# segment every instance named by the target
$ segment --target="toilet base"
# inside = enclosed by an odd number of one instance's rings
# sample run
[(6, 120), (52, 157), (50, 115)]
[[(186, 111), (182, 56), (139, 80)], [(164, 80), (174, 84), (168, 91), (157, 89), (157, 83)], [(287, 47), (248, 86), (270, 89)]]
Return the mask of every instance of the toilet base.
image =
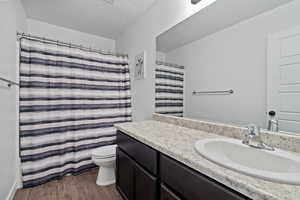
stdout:
[(115, 183), (115, 169), (113, 168), (103, 167), (99, 167), (98, 175), (97, 179), (96, 184), (100, 186), (107, 186)]

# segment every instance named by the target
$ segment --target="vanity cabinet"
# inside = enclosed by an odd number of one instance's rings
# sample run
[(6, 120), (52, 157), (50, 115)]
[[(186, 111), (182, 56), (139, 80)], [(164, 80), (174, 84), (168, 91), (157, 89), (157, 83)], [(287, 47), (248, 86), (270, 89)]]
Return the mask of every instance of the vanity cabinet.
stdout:
[(158, 165), (157, 166), (158, 156), (158, 152), (150, 147), (142, 143), (123, 133), (119, 131), (118, 130), (117, 137), (117, 143), (118, 147), (128, 154), (133, 160), (145, 169), (151, 173), (155, 175), (157, 175), (157, 171)]
[(117, 143), (118, 145), (116, 159), (116, 186), (123, 198), (127, 200), (156, 200), (158, 192), (157, 191), (157, 162), (158, 152), (151, 148), (126, 135), (121, 132), (118, 132), (117, 137)]
[(163, 200), (181, 200), (181, 198), (171, 191), (168, 187), (163, 184), (161, 184), (160, 189), (160, 198), (158, 199)]
[(250, 199), (235, 191), (194, 170), (175, 160), (157, 151), (129, 136), (119, 131), (117, 132), (117, 146), (118, 144), (116, 160), (116, 187), (117, 189), (125, 200), (250, 200)]
[(153, 176), (138, 165), (135, 165), (134, 172), (134, 189), (133, 187), (134, 196), (133, 194), (135, 200), (155, 200), (157, 195), (157, 178)]
[(206, 200), (207, 199), (212, 199), (216, 200), (220, 199), (229, 200), (246, 200), (246, 198), (228, 188), (226, 188), (222, 185), (194, 170), (189, 168), (175, 160), (164, 155), (160, 156), (160, 172), (161, 182), (162, 182), (168, 185), (175, 191), (186, 199), (191, 200), (202, 199)]
[(122, 196), (129, 200), (133, 199), (134, 173), (134, 162), (124, 153), (118, 148), (117, 147), (116, 164), (116, 184)]
[(138, 164), (119, 148), (117, 148), (116, 169), (116, 185), (123, 198), (127, 200), (137, 200), (141, 199), (146, 200), (155, 200), (157, 193), (157, 178), (153, 176), (146, 171)]

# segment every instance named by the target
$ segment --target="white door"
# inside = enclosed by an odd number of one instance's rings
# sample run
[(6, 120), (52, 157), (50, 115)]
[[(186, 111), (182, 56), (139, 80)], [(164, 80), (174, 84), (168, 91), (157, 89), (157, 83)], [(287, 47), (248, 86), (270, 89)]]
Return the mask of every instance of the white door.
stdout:
[(268, 81), (267, 82), (267, 104), (268, 112), (272, 110), (276, 112), (277, 119), (279, 120), (279, 128), (281, 131), (294, 132), (300, 133), (300, 27), (290, 30), (281, 32), (270, 36), (268, 42), (267, 74)]

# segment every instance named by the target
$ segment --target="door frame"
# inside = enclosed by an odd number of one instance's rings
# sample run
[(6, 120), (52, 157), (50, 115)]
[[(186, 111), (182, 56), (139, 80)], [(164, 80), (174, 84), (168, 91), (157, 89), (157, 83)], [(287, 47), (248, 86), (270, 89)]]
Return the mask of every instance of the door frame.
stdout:
[[(267, 88), (266, 86), (267, 94), (267, 103), (266, 114), (268, 115), (268, 111), (275, 110), (277, 114), (278, 113), (280, 109), (279, 105), (280, 105), (278, 92), (276, 92), (275, 88), (279, 88), (279, 84), (280, 82), (278, 81), (274, 84), (272, 80), (274, 77), (278, 80), (280, 80), (280, 75), (279, 70), (273, 70), (273, 67), (277, 65), (279, 63), (279, 59), (281, 56), (281, 52), (280, 50), (281, 44), (280, 40), (283, 39), (297, 35), (300, 35), (300, 26), (297, 26), (292, 28), (268, 35), (267, 50), (267, 58), (266, 62), (267, 66), (266, 74), (267, 80)], [(265, 118), (268, 119), (268, 117)], [(267, 119), (266, 122), (268, 121)]]

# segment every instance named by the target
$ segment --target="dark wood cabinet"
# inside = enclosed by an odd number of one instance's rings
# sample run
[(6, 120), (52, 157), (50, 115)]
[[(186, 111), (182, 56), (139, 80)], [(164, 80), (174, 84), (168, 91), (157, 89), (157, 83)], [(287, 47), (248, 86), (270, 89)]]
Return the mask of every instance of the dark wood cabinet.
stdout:
[(134, 172), (134, 165), (130, 158), (118, 148), (117, 147), (116, 166), (116, 184), (117, 188), (123, 197), (124, 198), (127, 200), (129, 200), (133, 199), (133, 192), (134, 182), (133, 178)]
[(134, 199), (137, 200), (156, 200), (157, 191), (157, 178), (153, 176), (138, 165), (135, 165), (134, 172)]
[(117, 143), (119, 148), (121, 149), (133, 158), (137, 163), (150, 172), (155, 175), (157, 175), (157, 171), (158, 165), (157, 166), (158, 156), (158, 152), (150, 147), (142, 143), (123, 133), (119, 131), (118, 130), (117, 137)]
[(181, 200), (181, 198), (179, 197), (174, 193), (166, 186), (163, 184), (161, 184), (160, 189), (160, 200)]
[(204, 175), (167, 156), (159, 152), (131, 137), (119, 131), (117, 132), (117, 143), (116, 178), (116, 187), (125, 200), (250, 200), (249, 198), (227, 187)]
[(194, 170), (189, 168), (175, 160), (164, 155), (160, 156), (160, 173), (161, 181), (169, 185), (172, 189), (176, 191), (187, 200), (194, 200), (199, 199), (210, 200), (208, 199), (217, 200), (246, 200), (249, 199), (215, 181), (210, 178), (203, 175), (203, 174), (199, 173)]
[(125, 200), (141, 200), (139, 199), (148, 200), (156, 200), (157, 194), (157, 178), (153, 176), (148, 172), (144, 169), (128, 155), (119, 148), (117, 148), (116, 171), (116, 186), (118, 190), (122, 196)]

